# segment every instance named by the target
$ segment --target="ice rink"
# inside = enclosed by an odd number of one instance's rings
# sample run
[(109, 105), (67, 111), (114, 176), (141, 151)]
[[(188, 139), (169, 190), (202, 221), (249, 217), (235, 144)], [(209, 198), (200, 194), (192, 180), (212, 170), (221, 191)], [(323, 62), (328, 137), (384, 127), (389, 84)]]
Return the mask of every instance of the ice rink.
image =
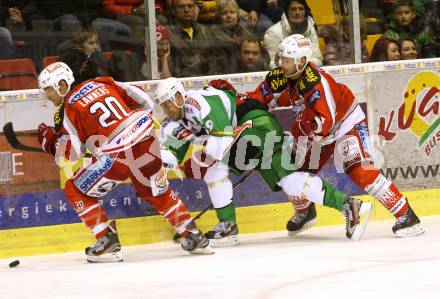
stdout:
[(66, 254), (20, 258), (21, 264), (15, 268), (8, 268), (8, 264), (12, 259), (0, 260), (0, 298), (262, 298), (299, 298), (303, 299), (314, 298), (440, 298), (440, 216), (421, 218), (426, 232), (423, 236), (406, 239), (399, 239), (392, 236), (391, 230), (392, 222), (371, 222), (363, 239), (355, 244), (344, 237), (344, 228), (340, 226), (313, 228), (294, 239), (286, 237), (286, 232), (277, 232), (242, 235), (239, 247), (216, 248), (216, 254), (209, 256), (190, 255), (181, 250), (179, 246), (171, 242), (158, 244), (123, 248), (125, 262), (112, 264), (87, 264), (82, 252)]

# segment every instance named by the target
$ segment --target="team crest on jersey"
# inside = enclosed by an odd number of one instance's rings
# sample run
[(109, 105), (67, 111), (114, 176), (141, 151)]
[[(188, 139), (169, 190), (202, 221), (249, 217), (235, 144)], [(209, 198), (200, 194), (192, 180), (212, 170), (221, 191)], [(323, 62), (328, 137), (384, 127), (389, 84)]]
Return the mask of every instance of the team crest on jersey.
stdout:
[(295, 118), (297, 118), (305, 109), (306, 108), (304, 100), (302, 96), (300, 96), (299, 100), (295, 101), (293, 104), (292, 109), (294, 117)]
[(305, 69), (301, 78), (298, 83), (299, 93), (304, 94), (308, 92), (314, 88), (314, 87), (320, 83), (321, 79), (321, 77), (319, 73), (314, 68), (309, 65), (305, 68)]
[(211, 132), (213, 128), (214, 125), (213, 124), (212, 120), (207, 120), (204, 125), (205, 129), (209, 132)]
[(104, 85), (100, 83), (90, 82), (85, 85), (78, 91), (69, 97), (68, 102), (70, 104), (72, 104), (76, 102), (82, 98), (84, 96), (93, 90)]
[(307, 99), (307, 103), (312, 107), (315, 103), (316, 101), (320, 100), (320, 92), (319, 90), (315, 90)]

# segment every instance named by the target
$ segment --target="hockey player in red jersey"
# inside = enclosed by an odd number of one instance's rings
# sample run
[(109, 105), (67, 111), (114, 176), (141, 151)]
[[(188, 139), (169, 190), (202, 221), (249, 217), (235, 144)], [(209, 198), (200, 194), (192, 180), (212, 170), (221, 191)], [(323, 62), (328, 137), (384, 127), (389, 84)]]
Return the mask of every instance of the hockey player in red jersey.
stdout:
[[(398, 237), (407, 237), (421, 234), (425, 231), (420, 225), (420, 220), (409, 205), (407, 200), (399, 191), (395, 185), (379, 172), (373, 163), (367, 123), (365, 115), (350, 89), (343, 84), (337, 82), (328, 74), (309, 62), (311, 51), (311, 44), (309, 39), (299, 34), (294, 34), (283, 40), (280, 44), (278, 54), (278, 67), (270, 71), (263, 82), (252, 92), (247, 93), (250, 97), (257, 99), (270, 107), (283, 106), (292, 106), (294, 120), (292, 124), (291, 132), (296, 141), (300, 137), (308, 139), (309, 145), (313, 140), (313, 147), (308, 145), (300, 170), (304, 170), (318, 172), (333, 154), (336, 161), (341, 161), (343, 169), (357, 185), (380, 202), (391, 213), (397, 218), (392, 230)], [(297, 198), (292, 200), (296, 210), (295, 214), (287, 224), (287, 228), (292, 235), (302, 231), (315, 223), (316, 213), (314, 204), (304, 198)], [(318, 156), (312, 155), (315, 148), (319, 148)]]
[(46, 67), (39, 75), (39, 88), (45, 93), (46, 97), (58, 107), (54, 122), (59, 125), (56, 130), (43, 123), (38, 126), (38, 137), (43, 149), (50, 154), (75, 161), (84, 155), (86, 149), (94, 155), (90, 162), (78, 170), (67, 182), (64, 190), (67, 199), (81, 219), (96, 237), (97, 242), (85, 250), (88, 262), (107, 262), (122, 261), (121, 247), (117, 233), (107, 222), (106, 214), (98, 199), (103, 196), (124, 180), (130, 178), (138, 195), (150, 203), (173, 227), (176, 231), (185, 237), (181, 244), (183, 249), (192, 253), (213, 253), (207, 240), (193, 222), (184, 204), (169, 186), (160, 155), (160, 148), (154, 133), (153, 124), (150, 114), (153, 103), (147, 94), (135, 87), (115, 81), (109, 77), (101, 77), (81, 82), (76, 82), (72, 71), (65, 63), (57, 62)]

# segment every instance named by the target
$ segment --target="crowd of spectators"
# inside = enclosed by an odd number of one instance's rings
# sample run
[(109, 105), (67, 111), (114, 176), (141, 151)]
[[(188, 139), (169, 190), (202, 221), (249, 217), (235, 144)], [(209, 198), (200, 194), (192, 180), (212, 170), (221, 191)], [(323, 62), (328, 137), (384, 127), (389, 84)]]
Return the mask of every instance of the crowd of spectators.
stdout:
[[(312, 10), (306, 0), (155, 0), (158, 66), (161, 79), (171, 76), (182, 77), (262, 71), (276, 67), (278, 44), (287, 36), (297, 33), (303, 34), (311, 40), (313, 50), (311, 62), (319, 66), (349, 64), (353, 62), (349, 29), (349, 19), (347, 15), (337, 16), (334, 24), (317, 24)], [(28, 57), (33, 59), (39, 70), (42, 66), (41, 56), (56, 55), (61, 56), (72, 49), (83, 52), (90, 61), (96, 65), (97, 74), (113, 76), (119, 80), (130, 81), (150, 79), (148, 68), (148, 46), (144, 46), (146, 29), (144, 0), (95, 0), (91, 1), (69, 0), (62, 1), (48, 0), (0, 0), (0, 59), (8, 59)], [(380, 35), (368, 53), (367, 41), (372, 18), (365, 11), (361, 17), (361, 36), (362, 62), (440, 57), (440, 2), (433, 0), (378, 0), (359, 2), (377, 6), (381, 16), (373, 16), (384, 27), (374, 35)], [(54, 46), (48, 46), (42, 51), (32, 51), (33, 40), (27, 42), (25, 32), (33, 32), (44, 31), (49, 39), (54, 35), (58, 38)], [(19, 51), (24, 46), (29, 47), (31, 51)]]

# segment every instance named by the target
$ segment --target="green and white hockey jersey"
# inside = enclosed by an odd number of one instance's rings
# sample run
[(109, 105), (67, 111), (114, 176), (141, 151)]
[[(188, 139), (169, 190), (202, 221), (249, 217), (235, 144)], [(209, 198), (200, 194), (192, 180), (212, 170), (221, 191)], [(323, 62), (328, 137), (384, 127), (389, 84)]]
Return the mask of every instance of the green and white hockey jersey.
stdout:
[(236, 96), (232, 91), (224, 90), (220, 90), (210, 87), (203, 90), (191, 90), (186, 93), (186, 100), (183, 106), (184, 119), (177, 121), (165, 121), (161, 127), (161, 144), (174, 152), (181, 162), (191, 142), (195, 144), (205, 144), (205, 153), (216, 160), (220, 160), (226, 155), (234, 140), (233, 129), (237, 125), (236, 108)]

